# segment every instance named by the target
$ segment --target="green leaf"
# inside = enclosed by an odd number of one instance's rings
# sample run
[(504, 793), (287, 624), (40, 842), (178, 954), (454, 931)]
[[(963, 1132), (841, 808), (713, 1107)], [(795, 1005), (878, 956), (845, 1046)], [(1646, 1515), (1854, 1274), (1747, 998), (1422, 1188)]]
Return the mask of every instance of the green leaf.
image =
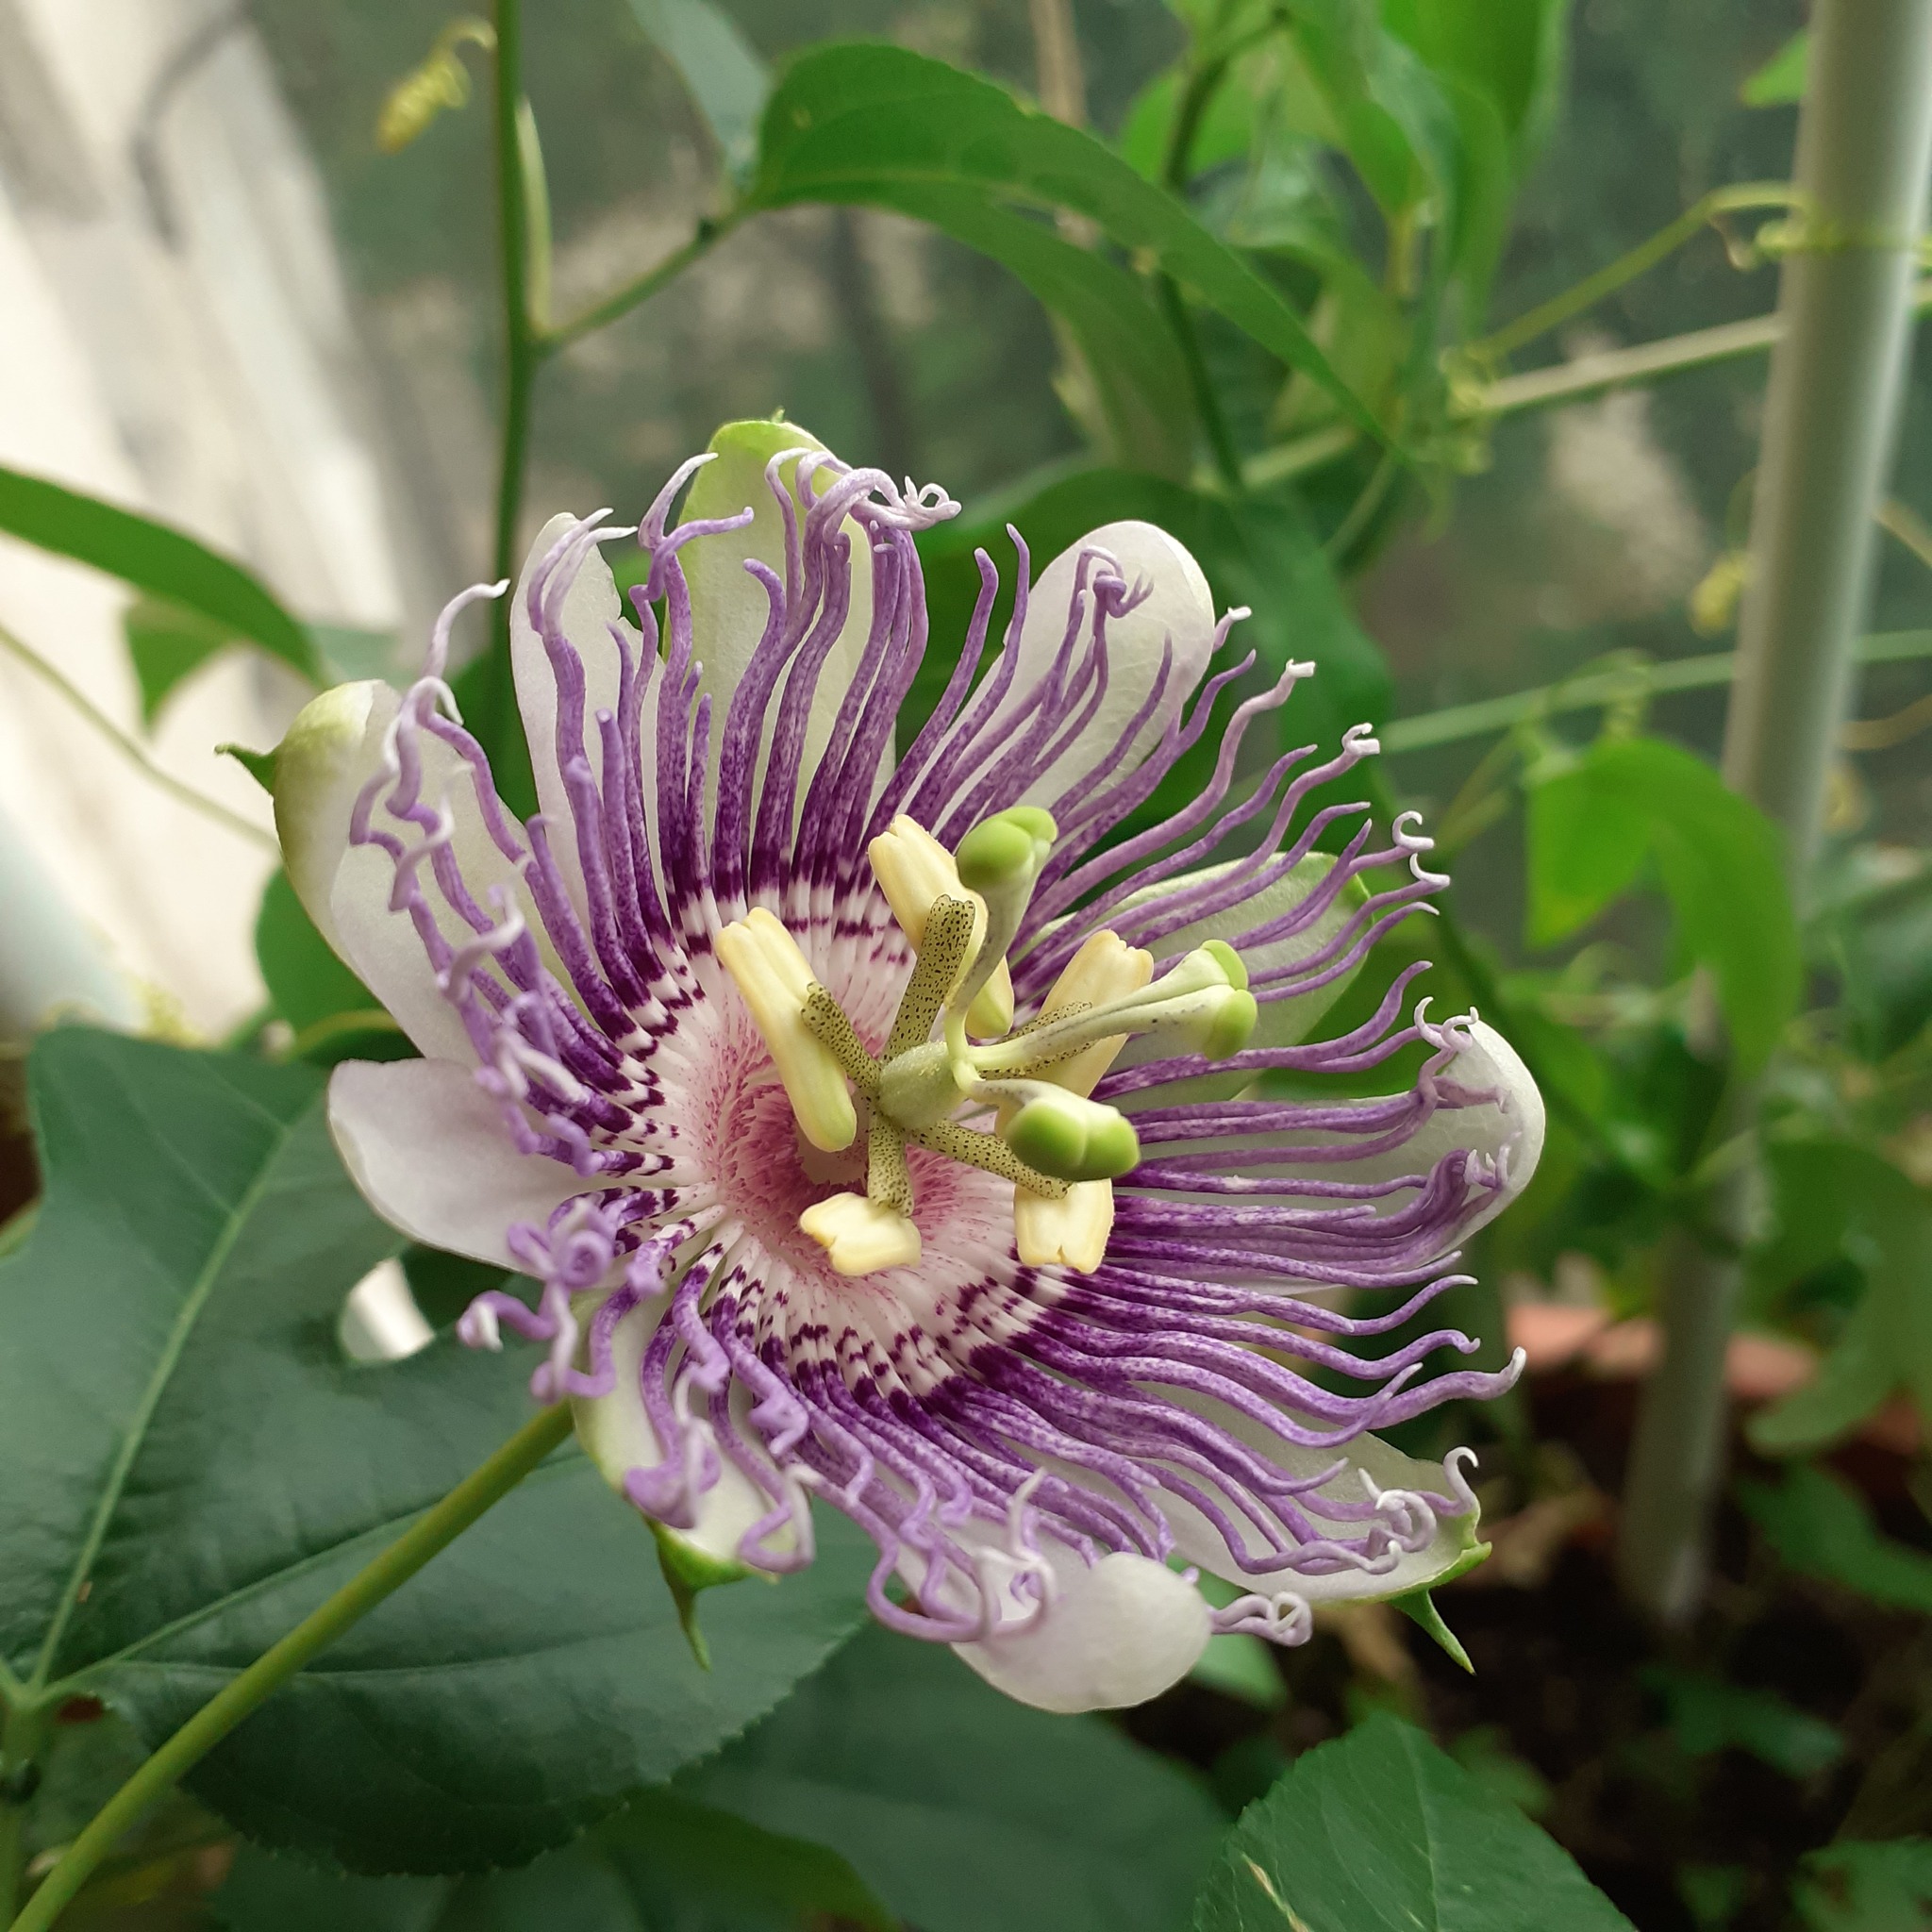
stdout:
[[(318, 1073), (62, 1028), (36, 1045), (28, 1075), (48, 1191), (30, 1238), (0, 1264), (0, 1687), (8, 1702), (43, 1706), (82, 1690), (105, 1697), (153, 1746), (506, 1440), (528, 1412), (525, 1363), (439, 1343), (400, 1364), (354, 1365), (333, 1340), (342, 1296), (401, 1238), (372, 1217), (330, 1145)], [(572, 1449), (560, 1454), (237, 1730), (190, 1777), (192, 1790), (253, 1837), (364, 1869), (438, 1871), (519, 1859), (567, 1838), (637, 1785), (663, 1779), (764, 1712), (860, 1621), (872, 1547), (837, 1518), (821, 1526), (819, 1561), (797, 1579), (717, 1591), (706, 1604), (716, 1671), (701, 1673), (683, 1643), (646, 1529)]]
[(212, 1908), (226, 1932), (800, 1932), (829, 1920), (871, 1932), (894, 1932), (896, 1923), (842, 1859), (823, 1847), (777, 1836), (660, 1789), (640, 1793), (624, 1810), (575, 1843), (522, 1870), (458, 1878), (367, 1878), (319, 1871), (244, 1845)]
[(283, 871), (278, 868), (267, 882), (255, 928), (256, 953), (275, 1013), (299, 1033), (341, 1013), (380, 1011), (380, 1003), (335, 953), (309, 919)]
[(1792, 1898), (1807, 1932), (1921, 1932), (1932, 1917), (1932, 1839), (1909, 1838), (1884, 1842), (1840, 1841), (1808, 1854)]
[(1575, 930), (1632, 881), (1640, 821), (1688, 952), (1711, 971), (1739, 1066), (1747, 1073), (1762, 1066), (1797, 1006), (1802, 979), (1798, 932), (1783, 875), (1778, 833), (1756, 808), (1726, 789), (1716, 773), (1691, 753), (1659, 739), (1602, 739), (1576, 762), (1533, 786), (1529, 810), (1530, 932), (1537, 942)]
[(1643, 1683), (1663, 1699), (1674, 1743), (1686, 1757), (1700, 1757), (1732, 1748), (1743, 1750), (1794, 1779), (1808, 1777), (1838, 1760), (1844, 1753), (1843, 1740), (1833, 1726), (1800, 1710), (1774, 1693), (1740, 1688), (1706, 1674), (1653, 1665), (1641, 1674)]
[(458, 1881), (442, 1877), (367, 1876), (312, 1866), (275, 1855), (244, 1841), (239, 1848), (228, 1875), (209, 1904), (213, 1924), (226, 1932), (435, 1932), (447, 1923), (445, 1912)]
[(277, 657), (310, 682), (322, 682), (322, 669), (310, 636), (249, 571), (167, 525), (30, 475), (0, 467), (0, 530), (120, 577), (142, 591), (178, 606)]
[(758, 167), (747, 199), (753, 207), (774, 208), (808, 201), (897, 204), (893, 196), (909, 183), (971, 194), (991, 202), (1085, 214), (1136, 259), (1159, 267), (1281, 360), (1323, 384), (1350, 421), (1385, 444), (1389, 435), (1333, 369), (1296, 313), (1272, 286), (1196, 222), (1185, 208), (1095, 138), (1029, 108), (991, 82), (899, 48), (859, 42), (812, 47), (788, 68), (764, 114)]
[(1267, 1712), (1278, 1709), (1287, 1703), (1288, 1690), (1274, 1661), (1274, 1648), (1257, 1637), (1237, 1633), (1213, 1636), (1189, 1674), (1189, 1680)]
[(1745, 106), (1758, 108), (1790, 104), (1803, 99), (1808, 65), (1808, 32), (1800, 28), (1771, 59), (1746, 78), (1740, 88), (1740, 99)]
[(1781, 1259), (1786, 1278), (1808, 1272), (1836, 1252), (1856, 1259), (1865, 1275), (1865, 1290), (1813, 1382), (1753, 1415), (1745, 1426), (1752, 1444), (1763, 1454), (1785, 1455), (1816, 1449), (1840, 1438), (1902, 1387), (1911, 1394), (1923, 1417), (1932, 1420), (1932, 1200), (1889, 1161), (1857, 1143), (1820, 1139), (1774, 1144), (1770, 1162), (1780, 1216), (1787, 1225), (1757, 1271)]
[(756, 154), (758, 121), (770, 92), (770, 77), (764, 63), (729, 14), (711, 0), (630, 0), (631, 12), (645, 35), (674, 66), (710, 130), (732, 174), (742, 173)]
[(1932, 854), (1890, 845), (1849, 855), (1839, 874), (1866, 885), (1823, 909), (1817, 923), (1842, 987), (1841, 1004), (1853, 1026), (1852, 1042), (1862, 1058), (1879, 1060), (1906, 1047), (1932, 1023)]
[(1738, 1486), (1742, 1506), (1764, 1531), (1787, 1566), (1802, 1574), (1827, 1579), (1889, 1607), (1932, 1614), (1932, 1556), (1884, 1536), (1874, 1524), (1865, 1501), (1840, 1479), (1813, 1464), (1792, 1467), (1781, 1487), (1745, 1480)]
[(1097, 253), (1065, 240), (1045, 224), (991, 202), (975, 191), (913, 181), (883, 186), (873, 201), (931, 225), (1003, 264), (1072, 330), (1093, 377), (1101, 407), (1123, 463), (1158, 475), (1184, 479), (1191, 470), (1193, 420), (1187, 374), (1172, 331), (1138, 280)]
[(832, 1846), (896, 1914), (930, 1932), (1164, 1932), (1179, 1921), (1211, 1857), (1220, 1814), (1196, 1784), (1098, 1719), (1055, 1717), (1011, 1703), (942, 1649), (873, 1628), (855, 1641), (765, 1722), (714, 1762), (680, 1779), (679, 1790), (771, 1830)]
[(1849, 1319), (1811, 1381), (1746, 1418), (1745, 1432), (1754, 1449), (1766, 1457), (1807, 1454), (1841, 1440), (1891, 1396), (1904, 1363), (1890, 1347), (1880, 1296), (1869, 1285), (1864, 1299)]
[(1454, 76), (1482, 91), (1497, 109), (1518, 161), (1538, 142), (1554, 114), (1561, 83), (1568, 0), (1384, 0), (1382, 14), (1387, 26), (1440, 75)]
[(143, 725), (151, 729), (164, 702), (176, 687), (211, 657), (236, 641), (233, 630), (171, 600), (144, 595), (136, 598), (123, 614), (123, 629), (139, 687)]
[(1586, 1880), (1568, 1855), (1518, 1810), (1461, 1770), (1415, 1728), (1379, 1714), (1340, 1739), (1303, 1755), (1269, 1794), (1248, 1807), (1226, 1841), (1218, 1868), (1195, 1907), (1193, 1932), (1631, 1932), (1627, 1920)]
[(1547, 947), (1567, 939), (1596, 919), (1635, 883), (1650, 853), (1651, 820), (1644, 802), (1603, 784), (1582, 766), (1532, 786), (1526, 800), (1527, 875), (1526, 942), (1534, 948)]

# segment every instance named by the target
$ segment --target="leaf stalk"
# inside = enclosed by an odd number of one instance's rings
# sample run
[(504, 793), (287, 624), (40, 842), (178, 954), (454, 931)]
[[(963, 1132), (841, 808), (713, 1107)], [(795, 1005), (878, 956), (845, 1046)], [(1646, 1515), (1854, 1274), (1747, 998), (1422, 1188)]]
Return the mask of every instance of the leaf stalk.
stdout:
[(146, 1759), (72, 1842), (11, 1924), (11, 1932), (46, 1932), (126, 1831), (223, 1739), (333, 1641), (384, 1601), (534, 1471), (570, 1434), (573, 1420), (568, 1404), (545, 1408), (314, 1611), (234, 1678)]

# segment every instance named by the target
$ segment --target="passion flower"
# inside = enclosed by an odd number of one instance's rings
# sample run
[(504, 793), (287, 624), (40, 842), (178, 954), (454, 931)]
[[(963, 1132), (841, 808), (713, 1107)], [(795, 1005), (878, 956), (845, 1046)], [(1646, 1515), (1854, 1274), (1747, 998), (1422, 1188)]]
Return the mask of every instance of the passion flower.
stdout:
[[(1028, 1703), (1066, 1710), (1139, 1702), (1183, 1675), (1216, 1630), (1304, 1641), (1313, 1604), (1424, 1589), (1470, 1560), (1476, 1513), (1462, 1452), (1419, 1463), (1369, 1432), (1514, 1378), (1425, 1365), (1475, 1345), (1449, 1329), (1373, 1353), (1451, 1283), (1458, 1245), (1525, 1184), (1541, 1148), (1541, 1102), (1516, 1054), (1474, 1016), (1433, 1024), (1401, 974), (1370, 1022), (1321, 1042), (1309, 1037), (1377, 938), (1442, 886), (1410, 814), (1377, 840), (1367, 806), (1321, 802), (1377, 744), (1357, 726), (1331, 757), (1294, 749), (1237, 789), (1243, 740), (1316, 667), (1301, 662), (1232, 707), (1199, 795), (1158, 815), (1149, 803), (1255, 660), (1222, 661), (1230, 630), (1189, 553), (1145, 523), (1097, 528), (1032, 578), (1020, 538), (1013, 613), (983, 673), (998, 579), (983, 552), (979, 601), (944, 693), (901, 756), (894, 741), (929, 639), (916, 533), (955, 511), (947, 496), (845, 465), (791, 425), (736, 424), (674, 476), (635, 532), (643, 573), (625, 611), (599, 547), (633, 532), (560, 517), (541, 532), (513, 596), (513, 671), (541, 809), (517, 824), (442, 680), (452, 620), (484, 587), (450, 605), (415, 686), (347, 685), (314, 701), (277, 754), (277, 813), (291, 880), (323, 932), (397, 1017), (424, 1058), (336, 1069), (329, 1107), (343, 1158), (375, 1208), (415, 1239), (521, 1270), (538, 1292), (481, 1296), (459, 1332), (492, 1348), (505, 1325), (545, 1347), (533, 1395), (573, 1405), (582, 1445), (656, 1530), (673, 1574), (691, 1584), (811, 1561), (813, 1496), (854, 1518), (878, 1545), (870, 1607), (892, 1628), (952, 1643), (987, 1678)], [(1368, 1070), (1419, 1041), (1428, 1056), (1412, 1088), (1375, 1099), (1257, 1097), (1257, 1075)], [(1239, 1587), (1217, 1609), (1194, 1587), (1198, 1568)]]

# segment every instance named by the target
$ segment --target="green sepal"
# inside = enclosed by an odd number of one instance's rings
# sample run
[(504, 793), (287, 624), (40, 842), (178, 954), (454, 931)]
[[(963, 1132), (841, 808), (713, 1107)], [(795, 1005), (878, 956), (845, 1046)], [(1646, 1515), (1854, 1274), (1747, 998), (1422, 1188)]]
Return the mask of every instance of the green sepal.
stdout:
[(720, 1558), (699, 1548), (677, 1531), (655, 1521), (650, 1523), (665, 1583), (677, 1610), (680, 1625), (700, 1669), (711, 1670), (710, 1654), (696, 1616), (697, 1595), (704, 1590), (736, 1582), (763, 1574), (735, 1559)]
[(245, 769), (266, 793), (274, 796), (275, 774), (275, 755), (273, 751), (265, 752), (258, 751), (227, 741), (215, 747), (217, 754), (229, 757)]
[[(1435, 1604), (1429, 1587), (1389, 1599), (1392, 1607), (1407, 1616), (1433, 1639), (1447, 1656), (1465, 1672), (1474, 1674), (1474, 1666), (1463, 1644), (1446, 1624)], [(1445, 1582), (1483, 1560), (1490, 1554), (1491, 1544), (1476, 1545), (1459, 1568), (1445, 1574), (1439, 1581)]]

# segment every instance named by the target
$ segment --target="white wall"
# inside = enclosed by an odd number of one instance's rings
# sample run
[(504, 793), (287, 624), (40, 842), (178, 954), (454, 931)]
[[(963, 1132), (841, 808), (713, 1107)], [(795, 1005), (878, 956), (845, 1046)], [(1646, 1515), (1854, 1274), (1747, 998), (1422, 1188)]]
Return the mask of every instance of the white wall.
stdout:
[[(164, 517), (250, 564), (299, 615), (383, 628), (401, 622), (396, 506), (386, 501), (359, 355), (319, 183), (251, 28), (206, 31), (231, 12), (206, 0), (0, 0), (0, 460)], [(25, 985), (54, 910), (4, 902), (30, 871), (54, 881), (81, 931), (103, 945), (148, 1018), (205, 1040), (222, 1034), (259, 1003), (250, 928), (272, 853), (167, 797), (30, 674), (0, 653), (0, 837), (25, 831), (39, 866), (0, 870), (0, 980)], [(127, 593), (113, 581), (0, 537), (0, 622), (137, 733), (139, 705), (118, 623)], [(203, 668), (164, 710), (152, 747), (166, 770), (267, 827), (266, 799), (214, 744), (273, 745), (303, 694), (297, 680), (272, 665), (235, 653)], [(205, 54), (158, 97), (156, 83), (198, 35)]]

